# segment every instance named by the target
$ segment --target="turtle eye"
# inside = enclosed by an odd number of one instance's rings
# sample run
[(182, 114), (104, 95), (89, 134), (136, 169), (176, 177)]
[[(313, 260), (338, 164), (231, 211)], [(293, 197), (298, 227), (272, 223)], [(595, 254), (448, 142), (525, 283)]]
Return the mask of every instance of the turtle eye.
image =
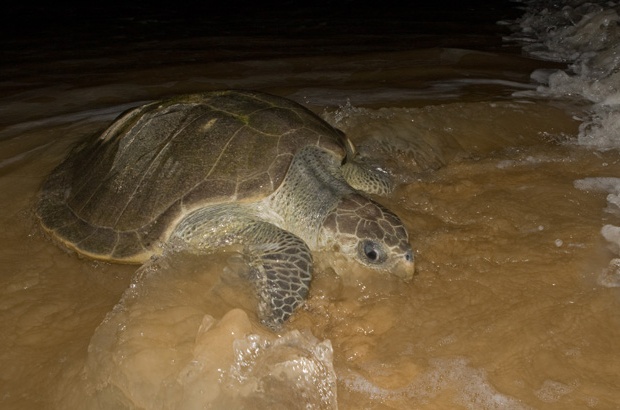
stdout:
[(381, 245), (378, 243), (371, 240), (365, 240), (360, 242), (359, 247), (360, 252), (363, 259), (367, 262), (373, 264), (378, 264), (383, 262), (386, 258), (386, 254)]

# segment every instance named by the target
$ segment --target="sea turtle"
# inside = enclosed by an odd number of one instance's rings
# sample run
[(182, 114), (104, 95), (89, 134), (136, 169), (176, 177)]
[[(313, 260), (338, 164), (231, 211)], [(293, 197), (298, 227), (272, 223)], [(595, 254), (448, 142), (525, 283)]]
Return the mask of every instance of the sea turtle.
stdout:
[(384, 194), (389, 191), (389, 180), (382, 172), (365, 168), (356, 162), (354, 147), (344, 135), (304, 107), (287, 99), (263, 93), (246, 91), (221, 91), (186, 95), (147, 104), (122, 114), (103, 132), (75, 148), (51, 174), (42, 187), (36, 212), (44, 228), (53, 238), (82, 255), (105, 261), (140, 264), (162, 251), (163, 245), (172, 243), (196, 253), (204, 253), (230, 245), (240, 246), (249, 263), (249, 277), (259, 296), (259, 316), (265, 325), (277, 329), (307, 296), (312, 275), (312, 250), (334, 250), (367, 267), (391, 272), (408, 280), (413, 275), (414, 263), (406, 229), (397, 216), (361, 193)]

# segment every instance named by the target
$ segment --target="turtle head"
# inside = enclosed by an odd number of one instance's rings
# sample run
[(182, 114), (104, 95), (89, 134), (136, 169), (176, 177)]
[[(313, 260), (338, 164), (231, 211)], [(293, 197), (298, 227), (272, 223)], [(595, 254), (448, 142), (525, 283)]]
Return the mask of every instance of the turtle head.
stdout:
[(411, 279), (414, 273), (414, 256), (408, 241), (408, 233), (401, 220), (390, 211), (375, 202), (357, 193), (343, 197), (325, 219), (322, 228), (322, 243), (337, 250), (349, 259), (353, 260), (370, 269), (389, 272), (406, 280)]

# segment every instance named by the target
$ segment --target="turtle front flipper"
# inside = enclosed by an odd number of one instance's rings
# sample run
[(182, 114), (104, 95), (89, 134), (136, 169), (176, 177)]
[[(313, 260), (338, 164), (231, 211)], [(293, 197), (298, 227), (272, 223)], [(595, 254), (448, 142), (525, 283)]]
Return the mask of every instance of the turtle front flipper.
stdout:
[(262, 323), (273, 329), (277, 329), (292, 315), (295, 310), (307, 297), (312, 276), (312, 257), (308, 246), (298, 237), (269, 223), (263, 222), (256, 222), (249, 225), (241, 234), (246, 254), (250, 257), (250, 270), (249, 279), (255, 287), (259, 297), (258, 315)]
[(260, 320), (267, 326), (273, 329), (278, 329), (307, 297), (312, 276), (312, 258), (310, 250), (304, 241), (297, 236), (272, 224), (253, 217), (247, 209), (231, 204), (197, 209), (179, 223), (174, 232), (172, 242), (181, 240), (181, 246), (196, 252), (209, 252), (232, 245), (241, 244), (251, 267), (248, 278), (254, 286), (259, 296), (259, 305), (258, 312)]

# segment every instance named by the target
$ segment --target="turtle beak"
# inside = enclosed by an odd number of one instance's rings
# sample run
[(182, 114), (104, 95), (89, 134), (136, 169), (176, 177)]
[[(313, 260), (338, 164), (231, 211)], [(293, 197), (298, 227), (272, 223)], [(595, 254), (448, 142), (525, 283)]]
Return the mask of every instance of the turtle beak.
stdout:
[(413, 252), (410, 247), (404, 254), (396, 263), (391, 272), (391, 273), (405, 281), (410, 281), (413, 277), (415, 270), (415, 264)]

